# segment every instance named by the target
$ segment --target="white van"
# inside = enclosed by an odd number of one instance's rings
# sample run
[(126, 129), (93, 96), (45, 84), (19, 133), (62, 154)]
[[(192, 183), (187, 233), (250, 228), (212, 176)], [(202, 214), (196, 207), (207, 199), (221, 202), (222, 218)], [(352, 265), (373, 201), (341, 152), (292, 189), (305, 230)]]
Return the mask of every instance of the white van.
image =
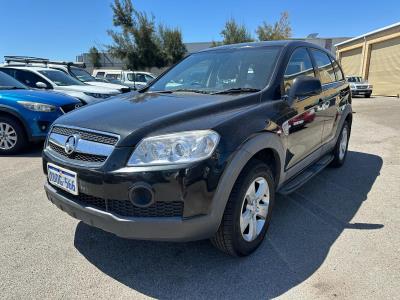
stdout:
[(116, 70), (106, 69), (94, 69), (93, 74), (92, 74), (95, 78), (100, 79), (105, 79), (110, 82), (115, 83), (119, 83), (128, 86), (134, 89), (138, 89), (142, 88), (156, 78), (156, 76), (148, 72), (136, 71)]

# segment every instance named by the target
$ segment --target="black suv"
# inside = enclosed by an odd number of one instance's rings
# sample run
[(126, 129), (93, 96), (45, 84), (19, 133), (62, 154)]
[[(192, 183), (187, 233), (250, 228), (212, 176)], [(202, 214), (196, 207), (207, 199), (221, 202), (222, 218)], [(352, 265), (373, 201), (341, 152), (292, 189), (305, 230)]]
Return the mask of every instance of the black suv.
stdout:
[(263, 240), (269, 225), (276, 192), (286, 194), (295, 190), (328, 165), (340, 167), (345, 161), (352, 120), (351, 98), (349, 86), (337, 61), (325, 50), (309, 43), (297, 41), (278, 41), (231, 45), (213, 48), (190, 55), (135, 95), (121, 96), (111, 100), (81, 108), (58, 119), (49, 133), (43, 154), (43, 169), (47, 175), (46, 192), (50, 201), (72, 216), (86, 223), (125, 238), (173, 241), (185, 241), (211, 238), (212, 244), (231, 255), (244, 256), (255, 250)]

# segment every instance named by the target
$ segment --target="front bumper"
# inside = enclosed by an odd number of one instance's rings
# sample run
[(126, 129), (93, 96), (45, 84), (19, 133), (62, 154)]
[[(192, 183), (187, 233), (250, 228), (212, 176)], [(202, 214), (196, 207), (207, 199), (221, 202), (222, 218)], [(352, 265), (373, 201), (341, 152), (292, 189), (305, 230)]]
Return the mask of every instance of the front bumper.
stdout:
[(48, 199), (60, 209), (73, 217), (82, 221), (87, 224), (115, 234), (124, 238), (149, 240), (172, 241), (188, 241), (206, 239), (211, 237), (214, 233), (214, 228), (211, 215), (205, 216), (201, 216), (185, 219), (177, 217), (171, 218), (148, 218), (120, 217), (91, 207), (87, 207), (76, 202), (70, 200), (61, 193), (47, 183), (45, 183), (45, 189)]
[[(43, 170), (47, 174), (47, 163), (51, 163), (74, 172), (78, 173), (78, 186), (79, 196), (74, 196), (62, 191), (46, 182), (45, 187), (48, 199), (58, 207), (72, 216), (86, 223), (125, 238), (152, 240), (185, 241), (210, 238), (216, 232), (219, 215), (213, 211), (212, 206), (219, 179), (223, 170), (221, 163), (223, 159), (219, 156), (211, 158), (195, 165), (166, 170), (152, 169), (124, 171), (122, 167), (125, 166), (131, 152), (131, 148), (115, 148), (113, 153), (102, 167), (94, 168), (72, 165), (55, 157), (46, 148), (43, 153)], [(131, 203), (129, 196), (130, 189), (138, 182), (148, 184), (154, 193), (154, 205), (139, 209)], [(175, 209), (175, 204), (181, 204), (178, 215)], [(157, 204), (164, 208), (159, 210)], [(89, 197), (89, 202), (85, 200)]]
[(351, 89), (352, 96), (353, 95), (359, 95), (372, 94), (372, 89)]

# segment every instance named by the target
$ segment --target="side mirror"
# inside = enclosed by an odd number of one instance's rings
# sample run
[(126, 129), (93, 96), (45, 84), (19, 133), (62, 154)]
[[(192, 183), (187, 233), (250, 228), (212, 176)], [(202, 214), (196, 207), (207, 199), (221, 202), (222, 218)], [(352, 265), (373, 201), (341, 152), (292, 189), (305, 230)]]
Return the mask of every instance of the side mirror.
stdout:
[(300, 76), (296, 78), (295, 79), (292, 86), (289, 91), (289, 95), (288, 95), (290, 99), (294, 99), (300, 97), (305, 97), (314, 96), (319, 94), (322, 93), (322, 86), (320, 80), (314, 77), (308, 76)]
[(42, 82), (36, 82), (36, 84), (35, 84), (37, 88), (43, 89), (47, 89), (48, 88), (46, 84)]

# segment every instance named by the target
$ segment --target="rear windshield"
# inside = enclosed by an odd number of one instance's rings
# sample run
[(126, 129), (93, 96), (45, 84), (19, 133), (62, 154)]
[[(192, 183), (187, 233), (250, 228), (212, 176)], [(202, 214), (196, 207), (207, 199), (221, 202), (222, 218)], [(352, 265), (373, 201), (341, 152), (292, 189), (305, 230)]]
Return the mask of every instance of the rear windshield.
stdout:
[(223, 49), (219, 50), (202, 52), (191, 55), (175, 66), (158, 80), (155, 84), (150, 87), (149, 91), (164, 91), (184, 89), (195, 89), (204, 92), (216, 92), (231, 89), (249, 88), (262, 90), (268, 83), (280, 51), (280, 47), (259, 47), (255, 48), (247, 47), (237, 49)]

